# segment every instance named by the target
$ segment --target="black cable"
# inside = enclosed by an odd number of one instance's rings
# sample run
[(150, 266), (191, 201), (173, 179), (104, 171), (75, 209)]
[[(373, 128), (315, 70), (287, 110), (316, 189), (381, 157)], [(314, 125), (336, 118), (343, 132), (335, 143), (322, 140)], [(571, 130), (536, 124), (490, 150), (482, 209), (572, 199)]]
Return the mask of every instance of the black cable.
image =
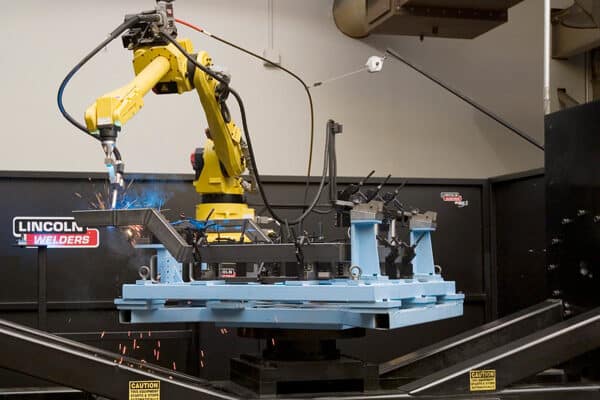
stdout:
[(386, 49), (386, 53), (403, 63), (412, 69), (435, 83), (481, 112), (500, 124), (537, 148), (544, 151), (544, 146), (535, 139), (519, 129), (515, 127), (497, 115), (478, 104), (473, 100), (447, 85), (438, 79), (417, 67), (402, 57), (391, 49)]
[(120, 152), (116, 146), (114, 147), (113, 148), (113, 155), (115, 156), (115, 160), (120, 161), (122, 161), (121, 153)]
[(335, 209), (332, 207), (326, 210), (320, 210), (315, 208), (311, 211), (314, 213), (322, 215), (326, 215), (331, 213)]
[(324, 155), (323, 171), (318, 191), (309, 207), (297, 218), (291, 221), (288, 221), (281, 218), (276, 214), (269, 203), (264, 190), (256, 164), (254, 153), (252, 146), (251, 139), (247, 126), (246, 115), (243, 103), (238, 93), (234, 90), (230, 88), (230, 91), (236, 99), (240, 108), (241, 117), (247, 144), (250, 155), (250, 159), (255, 175), (260, 194), (267, 209), (274, 219), (281, 223), (285, 223), (289, 225), (295, 225), (301, 223), (314, 209), (321, 197), (325, 184), (327, 172), (328, 161), (327, 150), (329, 142), (329, 136), (327, 136)]
[[(277, 215), (268, 201), (260, 176), (256, 163), (251, 138), (248, 127), (245, 107), (240, 95), (232, 88), (228, 86), (229, 91), (237, 101), (240, 111), (244, 133), (250, 156), (250, 162), (254, 172), (259, 192), (266, 208), (274, 219), (278, 222), (285, 225), (295, 225), (303, 221), (308, 214), (310, 214), (320, 199), (324, 186), (326, 178), (328, 162), (328, 148), (329, 140), (327, 136), (325, 150), (323, 172), (318, 192), (307, 210), (297, 218), (291, 221), (282, 218)], [(175, 39), (165, 32), (160, 32), (162, 36), (171, 43), (193, 64), (203, 72), (217, 80), (218, 82), (229, 85), (226, 79), (200, 63), (185, 50)]]
[(97, 140), (101, 139), (97, 136), (92, 134), (84, 125), (80, 123), (67, 112), (63, 103), (63, 97), (64, 91), (69, 82), (76, 73), (92, 58), (102, 49), (141, 19), (137, 15), (126, 20), (108, 35), (108, 37), (89, 53), (66, 75), (59, 88), (57, 95), (57, 101), (58, 107), (62, 115), (74, 126), (89, 136)]
[(299, 82), (303, 87), (306, 93), (309, 102), (310, 112), (310, 133), (309, 156), (308, 166), (307, 171), (306, 184), (304, 196), (304, 204), (306, 201), (312, 166), (312, 162), (314, 141), (314, 108), (313, 101), (309, 86), (296, 74), (290, 70), (262, 56), (224, 39), (211, 33), (210, 36), (216, 40), (262, 61), (287, 73)]

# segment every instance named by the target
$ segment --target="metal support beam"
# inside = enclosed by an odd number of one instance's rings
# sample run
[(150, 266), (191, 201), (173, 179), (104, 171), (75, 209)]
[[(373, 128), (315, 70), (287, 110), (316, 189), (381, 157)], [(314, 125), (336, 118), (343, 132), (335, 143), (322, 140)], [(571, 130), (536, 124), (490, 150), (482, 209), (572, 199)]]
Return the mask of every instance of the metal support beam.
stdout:
[(235, 397), (221, 393), (209, 387), (205, 381), (149, 364), (125, 357), (97, 348), (85, 345), (6, 321), (0, 319), (0, 348), (2, 352), (0, 359), (0, 367), (43, 379), (58, 384), (116, 400), (129, 400), (129, 384), (133, 381), (160, 381), (160, 397), (171, 400), (184, 399), (234, 400)]
[(493, 381), (487, 382), (491, 385), (485, 390), (478, 391), (482, 394), (501, 390), (524, 379), (600, 347), (600, 307), (590, 311), (484, 353), (461, 362), (404, 386), (399, 389), (414, 396), (443, 394), (448, 395), (470, 393), (473, 381), (471, 375), (472, 371), (484, 371), (494, 375)]
[(547, 300), (541, 303), (505, 317), (400, 357), (381, 364), (379, 368), (382, 386), (390, 388), (424, 377), (449, 366), (491, 350), (561, 321), (563, 310), (561, 300)]

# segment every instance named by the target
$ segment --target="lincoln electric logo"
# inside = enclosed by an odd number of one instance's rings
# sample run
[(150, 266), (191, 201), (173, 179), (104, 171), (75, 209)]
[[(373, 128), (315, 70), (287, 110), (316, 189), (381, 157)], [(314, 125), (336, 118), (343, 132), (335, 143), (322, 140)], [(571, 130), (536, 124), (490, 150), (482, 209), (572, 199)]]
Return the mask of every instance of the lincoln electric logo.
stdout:
[(49, 248), (95, 248), (99, 246), (99, 233), (98, 229), (89, 229), (84, 227), (80, 227), (75, 221), (73, 217), (13, 217), (13, 235), (19, 239), (19, 243), (26, 246), (45, 246)]

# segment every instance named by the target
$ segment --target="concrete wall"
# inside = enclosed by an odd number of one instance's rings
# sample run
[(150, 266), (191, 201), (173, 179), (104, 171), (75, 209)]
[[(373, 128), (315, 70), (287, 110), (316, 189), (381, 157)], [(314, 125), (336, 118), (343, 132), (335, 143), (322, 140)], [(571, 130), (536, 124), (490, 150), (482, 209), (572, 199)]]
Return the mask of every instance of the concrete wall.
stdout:
[[(314, 90), (317, 135), (313, 173), (320, 171), (325, 120), (334, 118), (346, 126), (338, 142), (339, 175), (362, 175), (375, 168), (378, 175), (433, 177), (487, 177), (542, 166), (542, 153), (504, 130), (495, 123), (399, 63), (391, 60), (380, 74), (360, 74)], [(370, 37), (360, 42), (343, 36), (334, 25), (331, 13), (332, 0), (274, 0), (273, 46), (281, 53), (282, 62), (310, 83), (360, 68), (366, 59), (389, 46), (537, 138), (543, 139), (542, 90), (542, 0), (526, 0), (511, 10), (509, 23), (472, 41), (384, 37)], [(103, 156), (98, 144), (71, 127), (60, 115), (55, 104), (56, 90), (67, 71), (121, 21), (124, 14), (153, 7), (153, 0), (79, 0), (20, 0), (3, 9), (0, 19), (4, 40), (0, 63), (4, 75), (1, 105), (5, 141), (0, 154), (0, 170), (102, 171)], [(307, 102), (301, 87), (286, 75), (182, 27), (179, 35), (192, 37), (197, 48), (208, 50), (218, 64), (227, 66), (233, 77), (232, 84), (245, 100), (259, 167), (263, 174), (304, 175), (306, 168), (309, 124)], [(178, 173), (190, 172), (189, 153), (202, 143), (206, 122), (195, 93), (178, 96), (148, 96), (143, 110), (125, 127), (119, 143), (129, 171)], [(267, 0), (177, 0), (175, 14), (260, 53), (269, 44)], [(66, 107), (78, 118), (96, 97), (127, 82), (132, 76), (130, 55), (117, 40), (97, 56), (73, 81), (65, 96)], [(235, 119), (240, 121), (236, 107), (231, 103)]]

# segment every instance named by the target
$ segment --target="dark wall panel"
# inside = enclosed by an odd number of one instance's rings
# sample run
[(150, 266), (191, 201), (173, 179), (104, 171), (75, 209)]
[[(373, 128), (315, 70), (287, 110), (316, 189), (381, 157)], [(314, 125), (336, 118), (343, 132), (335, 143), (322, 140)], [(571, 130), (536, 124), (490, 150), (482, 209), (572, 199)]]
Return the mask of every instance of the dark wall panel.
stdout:
[(545, 179), (541, 172), (529, 176), (500, 180), (492, 183), (495, 213), (496, 258), (498, 291), (498, 312), (501, 317), (542, 301), (548, 297), (545, 260)]
[[(491, 268), (485, 261), (484, 232), (489, 221), (485, 218), (484, 181), (464, 180), (410, 180), (402, 192), (401, 201), (406, 205), (439, 212), (439, 227), (433, 238), (435, 260), (442, 268), (446, 279), (457, 280), (457, 289), (467, 294), (467, 303), (463, 317), (431, 324), (388, 332), (369, 332), (366, 338), (352, 340), (341, 344), (345, 352), (373, 361), (382, 361), (478, 325), (489, 319)], [(48, 254), (48, 327), (50, 331), (67, 333), (82, 332), (91, 334), (94, 339), (87, 342), (114, 350), (119, 343), (100, 340), (101, 331), (153, 330), (174, 330), (184, 333), (194, 329), (192, 325), (130, 326), (120, 325), (112, 302), (120, 293), (121, 284), (135, 281), (138, 267), (148, 263), (149, 252), (135, 250), (114, 230), (101, 230), (101, 248), (84, 250), (67, 250), (49, 249)], [(15, 247), (11, 231), (13, 216), (68, 216), (73, 209), (88, 209), (90, 200), (96, 202), (96, 193), (105, 191), (104, 175), (0, 173), (0, 192), (7, 195), (0, 197), (0, 259), (4, 284), (0, 294), (0, 318), (9, 319), (35, 327), (37, 323), (37, 287), (36, 250)], [(201, 375), (213, 379), (221, 379), (227, 376), (229, 357), (243, 352), (256, 352), (260, 346), (256, 341), (238, 338), (231, 329), (225, 333), (211, 324), (203, 324), (193, 338), (168, 339), (160, 364), (170, 368), (174, 360), (179, 369), (193, 371), (200, 358), (200, 350), (204, 355), (204, 367), (198, 366)], [(131, 188), (144, 197), (163, 197), (166, 217), (176, 219), (181, 213), (192, 216), (198, 197), (191, 185), (191, 176), (139, 176)], [(285, 177), (267, 177), (266, 181), (271, 203), (285, 216), (292, 217), (298, 214), (303, 198), (304, 184), (302, 179)], [(320, 221), (329, 239), (343, 239), (346, 231), (332, 227), (333, 215), (313, 215), (307, 219), (303, 229), (316, 233)], [(469, 203), (469, 207), (459, 208), (455, 204), (443, 202), (439, 194), (445, 191), (459, 191)], [(0, 374), (0, 386), (11, 386), (10, 376)], [(259, 212), (262, 207), (256, 195), (248, 198)], [(388, 187), (392, 191), (402, 180), (393, 180)], [(340, 186), (355, 181), (351, 179), (340, 179)], [(312, 182), (311, 193), (315, 192), (317, 184)]]
[(553, 265), (550, 278), (553, 291), (557, 290), (567, 303), (566, 308), (576, 312), (589, 308), (600, 306), (600, 250), (600, 136), (598, 130), (600, 124), (599, 101), (590, 103), (565, 110), (547, 116), (545, 121), (546, 143), (547, 203), (547, 228), (548, 266)]

